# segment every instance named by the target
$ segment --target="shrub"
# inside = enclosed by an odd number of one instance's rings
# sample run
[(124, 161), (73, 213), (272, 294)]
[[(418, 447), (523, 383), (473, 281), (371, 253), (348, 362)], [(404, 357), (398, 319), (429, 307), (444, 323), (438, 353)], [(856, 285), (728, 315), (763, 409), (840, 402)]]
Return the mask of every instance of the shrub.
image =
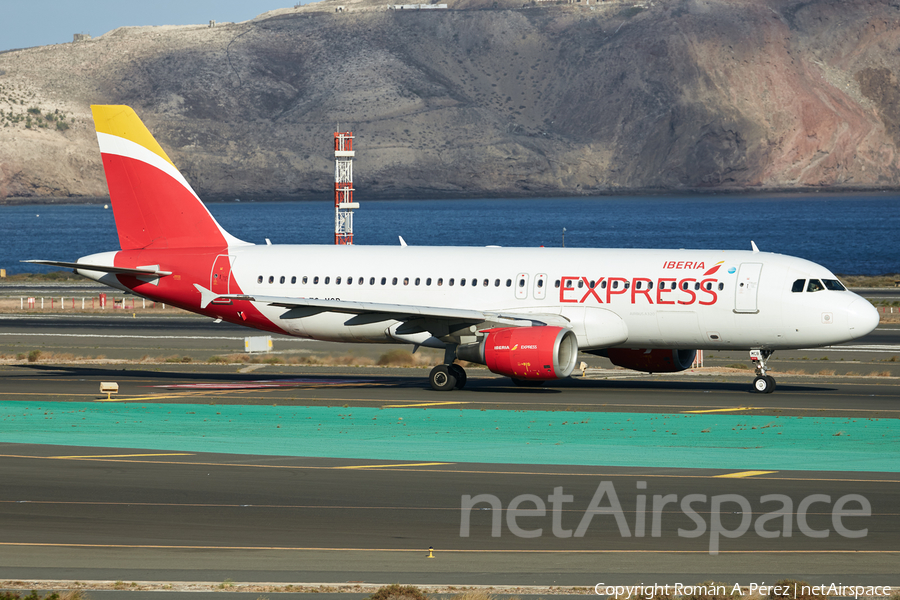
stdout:
[(32, 351), (28, 353), (27, 358), (28, 362), (36, 362), (40, 359), (42, 352), (39, 350), (32, 350)]
[(392, 350), (384, 354), (378, 359), (377, 364), (380, 366), (411, 366), (416, 362), (411, 352), (400, 349), (395, 350)]
[(402, 586), (397, 584), (381, 587), (365, 600), (429, 600), (427, 595), (418, 588), (414, 586)]
[[(803, 593), (803, 588), (811, 588), (809, 582), (786, 579), (776, 582), (767, 597), (770, 600), (827, 600), (827, 596), (823, 594), (815, 594)], [(779, 589), (783, 593), (779, 594), (773, 593), (775, 589)]]
[[(733, 598), (739, 598), (741, 595), (739, 591), (732, 593), (734, 586), (721, 582), (705, 581), (694, 586), (695, 593), (691, 594), (686, 594), (681, 597), (681, 600), (730, 600)], [(702, 589), (698, 592), (697, 588), (705, 588), (706, 593), (702, 593)]]

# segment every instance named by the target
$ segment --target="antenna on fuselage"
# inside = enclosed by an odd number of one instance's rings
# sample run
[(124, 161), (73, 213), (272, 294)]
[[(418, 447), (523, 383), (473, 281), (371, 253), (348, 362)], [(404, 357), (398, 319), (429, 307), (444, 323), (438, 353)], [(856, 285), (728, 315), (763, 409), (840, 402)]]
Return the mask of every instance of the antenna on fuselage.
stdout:
[(753, 240), (751, 240), (751, 247), (753, 252), (755, 253), (759, 253), (760, 251), (759, 249)]

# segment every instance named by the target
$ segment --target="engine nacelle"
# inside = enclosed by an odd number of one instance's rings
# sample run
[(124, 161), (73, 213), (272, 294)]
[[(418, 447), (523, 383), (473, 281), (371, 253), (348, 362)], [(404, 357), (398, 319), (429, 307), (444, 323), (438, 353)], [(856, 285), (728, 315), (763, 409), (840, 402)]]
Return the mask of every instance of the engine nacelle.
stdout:
[(654, 373), (677, 372), (685, 370), (691, 367), (696, 355), (696, 350), (642, 349), (632, 349), (610, 348), (604, 353), (614, 365), (638, 371)]
[(460, 359), (486, 365), (492, 372), (523, 380), (550, 380), (568, 377), (574, 369), (578, 352), (577, 338), (573, 331), (565, 328), (550, 326), (498, 328), (483, 331), (485, 337), (480, 343), (457, 347), (457, 355)]

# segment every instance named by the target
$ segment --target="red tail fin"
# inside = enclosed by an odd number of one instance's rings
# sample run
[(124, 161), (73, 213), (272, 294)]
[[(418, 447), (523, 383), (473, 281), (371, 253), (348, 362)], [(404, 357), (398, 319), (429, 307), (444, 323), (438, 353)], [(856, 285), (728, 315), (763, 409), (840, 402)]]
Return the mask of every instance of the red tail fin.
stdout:
[(193, 190), (132, 109), (127, 106), (91, 106), (122, 250), (200, 247), (222, 247), (246, 244), (226, 232), (215, 220)]

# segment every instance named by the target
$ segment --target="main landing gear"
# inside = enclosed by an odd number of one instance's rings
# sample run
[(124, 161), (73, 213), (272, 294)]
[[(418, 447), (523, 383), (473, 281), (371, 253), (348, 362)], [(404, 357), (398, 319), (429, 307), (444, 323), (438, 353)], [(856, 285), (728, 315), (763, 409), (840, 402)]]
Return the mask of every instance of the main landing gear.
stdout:
[(435, 366), (430, 373), (429, 380), (432, 388), (437, 391), (449, 391), (455, 389), (461, 389), (465, 386), (467, 378), (465, 370), (456, 363)]
[(751, 361), (755, 366), (756, 377), (753, 382), (753, 388), (756, 393), (772, 393), (777, 385), (774, 378), (766, 374), (767, 370), (766, 363), (769, 357), (773, 354), (773, 350), (751, 350), (750, 355)]

